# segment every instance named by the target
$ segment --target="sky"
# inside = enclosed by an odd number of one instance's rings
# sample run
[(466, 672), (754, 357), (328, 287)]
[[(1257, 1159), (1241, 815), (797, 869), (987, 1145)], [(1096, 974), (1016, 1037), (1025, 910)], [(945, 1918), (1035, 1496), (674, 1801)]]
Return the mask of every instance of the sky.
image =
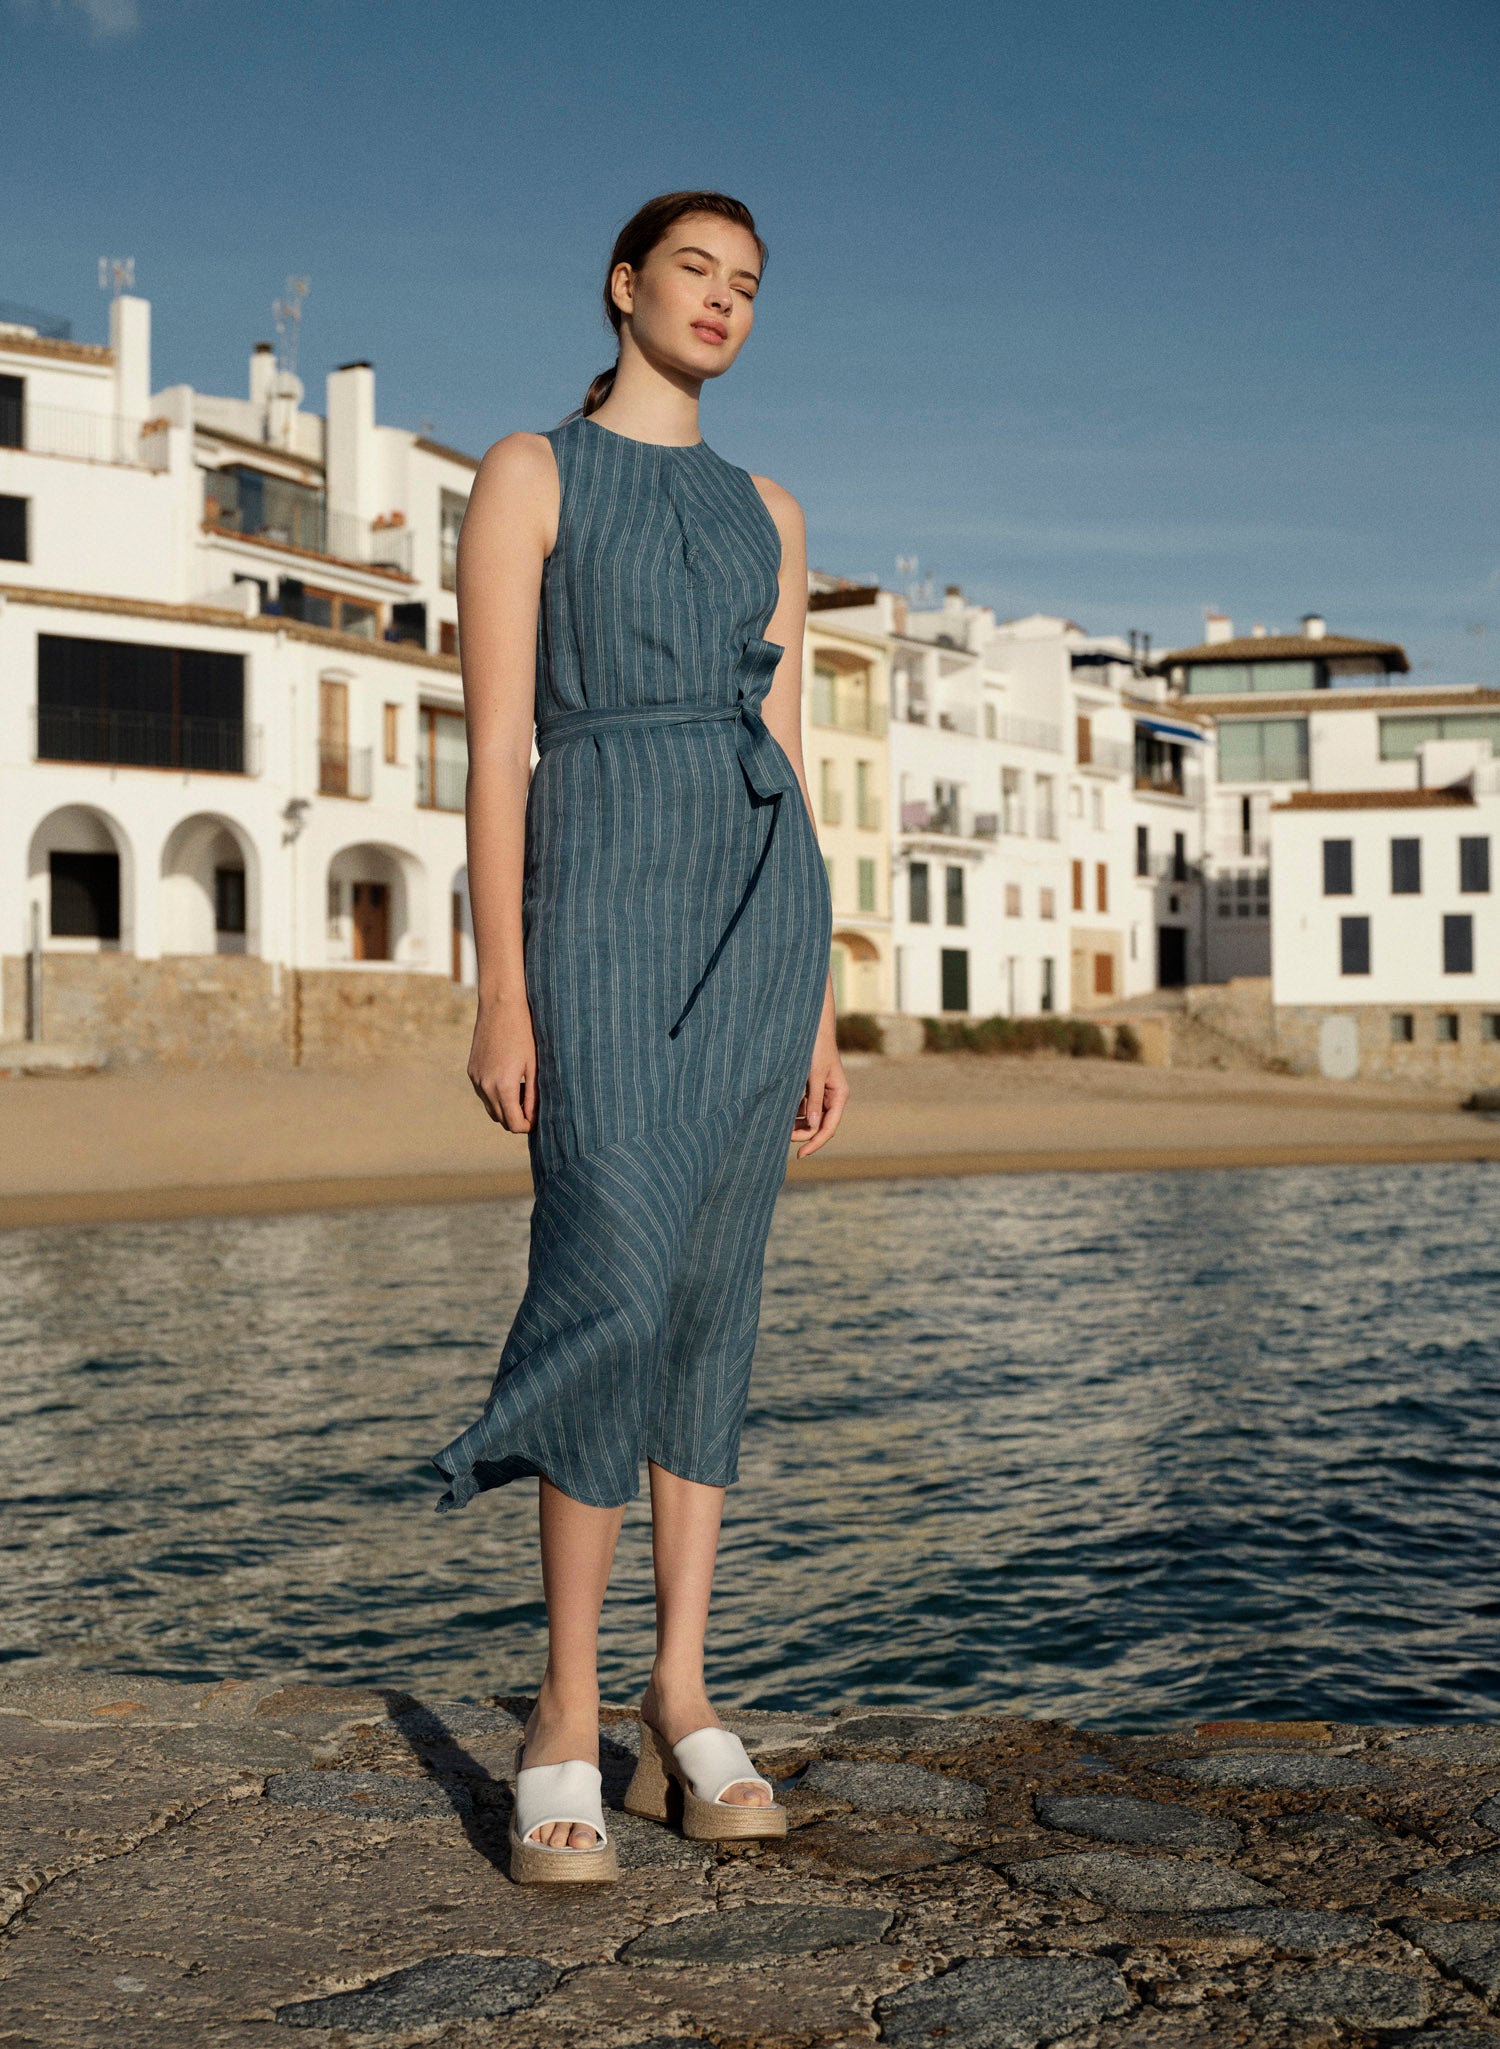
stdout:
[(702, 394), (703, 435), (721, 455), (785, 484), (804, 504), (814, 566), (903, 588), (902, 557), (1005, 617), (1059, 612), (1095, 632), (1148, 631), (1157, 650), (1198, 642), (1205, 608), (1282, 631), (1315, 610), (1336, 630), (1404, 643), (1417, 681), (1500, 685), (1500, 120), (1500, 9), (1495, 0), (995, 0), (973, 5), (571, 4), (293, 0), (0, 0), (0, 296), (71, 319), (76, 339), (105, 338), (97, 258), (129, 255), (154, 315), (154, 382), (243, 394), (252, 343), (273, 337), (271, 307), (292, 274), (309, 278), (298, 365), (317, 410), (328, 370), (353, 357), (376, 363), (378, 416), (478, 454), (506, 431), (554, 425), (613, 354), (599, 299), (613, 234), (640, 202), (661, 190), (714, 187), (750, 204), (771, 251), (752, 337), (732, 371)]

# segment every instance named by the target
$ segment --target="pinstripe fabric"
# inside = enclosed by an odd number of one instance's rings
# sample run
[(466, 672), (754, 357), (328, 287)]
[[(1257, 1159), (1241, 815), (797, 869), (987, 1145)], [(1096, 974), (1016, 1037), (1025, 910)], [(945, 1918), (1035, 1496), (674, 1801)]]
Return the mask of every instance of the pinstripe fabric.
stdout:
[(542, 577), (537, 679), (538, 764), (528, 792), (522, 905), (526, 979), (538, 1054), (538, 1110), (528, 1142), (535, 1190), (527, 1281), (482, 1415), (433, 1460), (450, 1484), (437, 1507), (460, 1507), (479, 1491), (539, 1472), (580, 1501), (612, 1507), (637, 1496), (643, 1457), (711, 1485), (733, 1482), (759, 1316), (765, 1245), (821, 1012), (833, 920), (826, 871), (792, 767), (757, 710), (782, 651), (761, 637), (777, 602), (780, 536), (749, 476), (706, 446), (658, 447), (578, 419), (549, 433), (562, 481), (559, 535)]

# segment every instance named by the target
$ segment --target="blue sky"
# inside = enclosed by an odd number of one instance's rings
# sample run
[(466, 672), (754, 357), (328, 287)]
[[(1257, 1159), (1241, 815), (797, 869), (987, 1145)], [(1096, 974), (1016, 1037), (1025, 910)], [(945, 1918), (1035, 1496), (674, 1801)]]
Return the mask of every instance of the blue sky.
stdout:
[(1497, 531), (1500, 7), (1483, 0), (1000, 0), (968, 7), (575, 5), (528, 8), (353, 0), (0, 0), (6, 59), (0, 86), (0, 295), (70, 316), (80, 339), (104, 335), (96, 258), (129, 254), (155, 315), (156, 379), (237, 393), (289, 272), (310, 277), (300, 365), (316, 406), (328, 368), (355, 356), (377, 363), (379, 415), (478, 452), (506, 430), (552, 425), (612, 354), (597, 299), (612, 234), (638, 202), (660, 189), (715, 185), (747, 200), (772, 247), (755, 336), (723, 386), (705, 391), (704, 434), (723, 455), (781, 480), (806, 506), (815, 564), (896, 584), (898, 554), (1009, 615), (1061, 611), (1095, 631), (1146, 629), (1159, 648), (1198, 640), (1205, 605), (1276, 628), (1321, 609), (1333, 628), (1404, 641), (1418, 680), (1500, 682), (1500, 535)]

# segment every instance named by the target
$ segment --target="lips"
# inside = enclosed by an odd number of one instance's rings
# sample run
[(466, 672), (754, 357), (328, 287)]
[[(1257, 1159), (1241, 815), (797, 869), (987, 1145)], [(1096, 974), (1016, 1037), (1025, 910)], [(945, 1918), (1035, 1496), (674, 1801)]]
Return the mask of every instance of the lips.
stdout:
[(716, 343), (721, 343), (727, 340), (728, 330), (718, 322), (707, 320), (692, 322), (693, 330), (700, 338)]

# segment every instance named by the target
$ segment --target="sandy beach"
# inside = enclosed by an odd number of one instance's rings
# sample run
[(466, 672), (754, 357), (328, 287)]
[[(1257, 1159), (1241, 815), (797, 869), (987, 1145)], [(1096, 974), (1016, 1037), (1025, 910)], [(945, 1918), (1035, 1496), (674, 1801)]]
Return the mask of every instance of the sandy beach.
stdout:
[[(532, 1192), (525, 1141), (489, 1121), (459, 1065), (401, 1064), (358, 1069), (130, 1071), (0, 1082), (0, 1227), (478, 1199)], [(790, 1157), (788, 1181), (967, 1173), (1125, 1170), (1500, 1159), (1500, 1123), (1462, 1111), (1460, 1093), (1236, 1071), (1149, 1069), (1108, 1061), (926, 1054), (908, 1059), (850, 1056), (851, 1101), (840, 1134), (824, 1151), (804, 1162)]]

